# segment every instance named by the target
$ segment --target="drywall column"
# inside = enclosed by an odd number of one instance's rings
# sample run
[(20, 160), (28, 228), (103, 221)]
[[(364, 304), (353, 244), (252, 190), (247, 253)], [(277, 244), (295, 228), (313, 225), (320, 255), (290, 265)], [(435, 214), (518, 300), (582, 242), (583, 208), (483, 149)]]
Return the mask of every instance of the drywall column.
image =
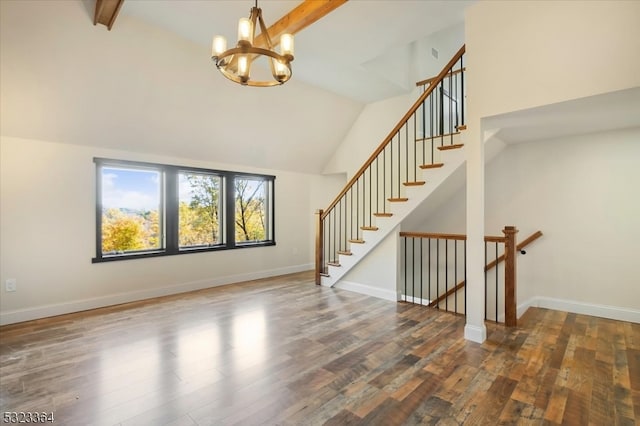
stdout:
[(484, 306), (485, 302), (484, 281), (484, 165), (484, 145), (480, 120), (469, 123), (464, 142), (467, 159), (466, 188), (467, 186), (466, 215), (467, 245), (466, 249), (467, 271), (466, 323), (464, 335), (466, 339), (476, 342), (481, 343), (486, 339), (486, 328), (484, 324)]

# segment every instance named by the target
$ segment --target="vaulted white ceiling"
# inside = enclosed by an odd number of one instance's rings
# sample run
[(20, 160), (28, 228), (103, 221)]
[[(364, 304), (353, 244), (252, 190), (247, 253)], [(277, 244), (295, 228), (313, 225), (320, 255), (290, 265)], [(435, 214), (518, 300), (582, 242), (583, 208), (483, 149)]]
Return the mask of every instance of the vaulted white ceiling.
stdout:
[[(300, 80), (362, 102), (370, 102), (406, 93), (409, 89), (406, 77), (412, 62), (398, 57), (398, 52), (404, 52), (411, 44), (464, 20), (464, 9), (474, 2), (470, 0), (445, 1), (431, 0), (351, 0), (296, 35), (296, 55), (293, 65), (295, 78)], [(177, 1), (155, 0), (136, 1), (125, 0), (119, 16), (134, 17), (166, 28), (210, 50), (212, 35), (223, 34), (233, 43), (236, 36), (238, 18), (249, 15), (250, 8), (254, 5), (254, 0), (183, 0)], [(265, 21), (268, 26), (302, 2), (301, 0), (258, 0), (258, 6), (262, 8)], [(394, 73), (387, 72), (392, 66)]]
[[(210, 60), (210, 37), (219, 32), (235, 40), (237, 18), (247, 15), (253, 1), (126, 0), (112, 30), (92, 25), (94, 0), (0, 1), (0, 91), (1, 101), (0, 128), (3, 135), (140, 152), (280, 170), (319, 173), (350, 128), (365, 103), (410, 91), (411, 60), (397, 53), (412, 46), (419, 40), (462, 19), (462, 10), (470, 2), (420, 1), (350, 1), (297, 35), (293, 79), (284, 86), (269, 89), (241, 87), (221, 77)], [(268, 26), (300, 2), (296, 1), (260, 1)], [(389, 66), (388, 57), (397, 60), (397, 73)]]

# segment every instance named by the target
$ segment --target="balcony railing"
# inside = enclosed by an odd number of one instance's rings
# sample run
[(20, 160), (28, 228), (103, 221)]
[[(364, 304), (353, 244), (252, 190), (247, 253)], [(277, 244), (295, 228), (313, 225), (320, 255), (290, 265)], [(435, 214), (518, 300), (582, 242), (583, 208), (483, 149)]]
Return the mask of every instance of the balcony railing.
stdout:
[[(402, 301), (414, 303), (462, 315), (466, 314), (466, 235), (405, 232), (401, 232), (402, 274), (400, 289)], [(485, 320), (504, 323), (508, 326), (516, 326), (517, 322), (516, 304), (517, 300), (517, 267), (516, 256), (518, 251), (524, 254), (524, 247), (542, 235), (540, 230), (519, 244), (516, 244), (517, 228), (507, 225), (503, 230), (504, 236), (485, 236)]]

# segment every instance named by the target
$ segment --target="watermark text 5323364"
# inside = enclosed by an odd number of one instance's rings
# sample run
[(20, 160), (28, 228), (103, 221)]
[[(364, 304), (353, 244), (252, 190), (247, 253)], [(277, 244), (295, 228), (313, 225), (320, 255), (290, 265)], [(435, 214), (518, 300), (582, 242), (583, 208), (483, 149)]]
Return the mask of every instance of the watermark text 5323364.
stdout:
[(2, 419), (2, 423), (7, 424), (45, 424), (54, 422), (54, 416), (53, 412), (3, 412)]

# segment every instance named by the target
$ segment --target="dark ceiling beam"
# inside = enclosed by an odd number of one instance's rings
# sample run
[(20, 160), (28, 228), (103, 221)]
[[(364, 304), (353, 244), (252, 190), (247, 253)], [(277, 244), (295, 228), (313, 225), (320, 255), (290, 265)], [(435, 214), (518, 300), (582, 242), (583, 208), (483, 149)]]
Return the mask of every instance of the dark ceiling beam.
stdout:
[(125, 0), (96, 0), (96, 4), (94, 16), (94, 25), (101, 24), (107, 26), (108, 30), (111, 30), (117, 16), (124, 1)]

